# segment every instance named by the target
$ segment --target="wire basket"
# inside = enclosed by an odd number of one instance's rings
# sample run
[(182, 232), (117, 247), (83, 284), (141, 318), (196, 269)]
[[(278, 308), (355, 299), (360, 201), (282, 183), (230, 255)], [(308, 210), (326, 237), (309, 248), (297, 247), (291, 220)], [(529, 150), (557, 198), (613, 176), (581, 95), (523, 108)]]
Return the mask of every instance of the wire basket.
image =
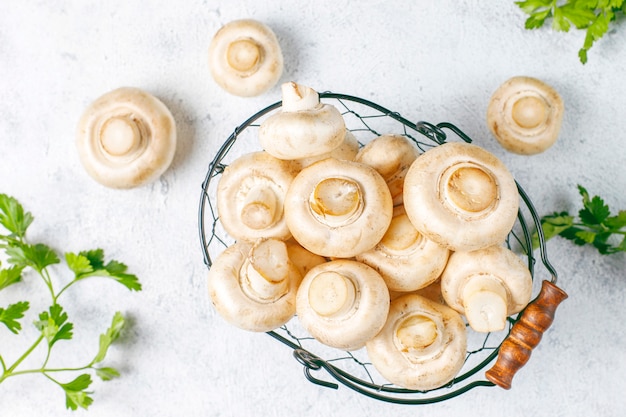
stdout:
[[(294, 358), (302, 364), (306, 378), (315, 384), (336, 389), (340, 384), (366, 396), (386, 402), (408, 404), (429, 404), (450, 399), (477, 387), (492, 387), (497, 385), (506, 389), (510, 388), (512, 378), (516, 371), (525, 364), (544, 332), (551, 325), (556, 308), (567, 295), (556, 286), (557, 273), (547, 259), (544, 236), (538, 214), (526, 192), (517, 184), (522, 202), (516, 222), (506, 241), (507, 247), (526, 259), (535, 287), (538, 281), (535, 269), (536, 260), (532, 248), (533, 230), (538, 241), (542, 265), (549, 278), (542, 281), (539, 293), (523, 312), (508, 318), (508, 326), (504, 331), (486, 334), (474, 332), (468, 326), (468, 342), (465, 363), (455, 378), (444, 386), (428, 391), (411, 390), (393, 385), (380, 376), (368, 359), (365, 349), (347, 352), (328, 347), (318, 342), (305, 331), (295, 317), (285, 325), (267, 333), (293, 351)], [(447, 130), (457, 139), (472, 142), (467, 135), (451, 123), (411, 122), (400, 115), (363, 98), (329, 92), (320, 93), (320, 100), (336, 107), (342, 112), (347, 127), (362, 145), (383, 134), (399, 134), (411, 139), (422, 152), (448, 141)], [(210, 270), (214, 257), (236, 241), (225, 232), (218, 217), (216, 199), (217, 183), (226, 166), (241, 155), (261, 148), (258, 142), (258, 128), (266, 117), (281, 107), (281, 102), (276, 102), (254, 114), (237, 127), (223, 144), (210, 164), (202, 188), (199, 210), (199, 229), (204, 261)], [(315, 374), (323, 369), (326, 373), (323, 379)], [(530, 216), (531, 224), (525, 219)]]

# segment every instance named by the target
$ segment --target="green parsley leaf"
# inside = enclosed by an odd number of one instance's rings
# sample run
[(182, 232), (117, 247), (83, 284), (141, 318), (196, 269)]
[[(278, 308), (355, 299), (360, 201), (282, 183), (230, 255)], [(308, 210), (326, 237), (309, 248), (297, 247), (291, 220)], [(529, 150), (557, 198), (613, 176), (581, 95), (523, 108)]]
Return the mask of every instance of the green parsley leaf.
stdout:
[(103, 367), (101, 368), (95, 368), (96, 374), (99, 377), (104, 381), (108, 381), (113, 379), (119, 377), (120, 375), (119, 371), (111, 367)]
[(110, 345), (118, 339), (121, 332), (125, 325), (125, 319), (120, 312), (116, 312), (113, 317), (112, 322), (110, 326), (106, 331), (106, 332), (100, 335), (99, 346), (99, 350), (96, 356), (93, 361), (93, 363), (99, 363), (103, 361)]
[(24, 239), (27, 229), (34, 219), (32, 215), (29, 212), (25, 212), (21, 204), (16, 199), (5, 194), (0, 194), (0, 224), (10, 232), (14, 236)]
[(20, 281), (22, 277), (21, 274), (23, 270), (22, 266), (15, 265), (11, 267), (4, 269), (0, 269), (0, 290), (1, 290)]
[(56, 304), (50, 306), (49, 311), (42, 312), (39, 316), (39, 321), (35, 321), (35, 326), (40, 330), (47, 341), (49, 346), (52, 347), (58, 340), (71, 340), (73, 336), (73, 323), (66, 322), (68, 317), (60, 305)]
[(92, 382), (91, 376), (88, 374), (82, 374), (71, 382), (64, 384), (60, 384), (66, 395), (66, 408), (77, 411), (78, 407), (86, 409), (93, 403), (93, 399), (88, 395), (92, 393), (86, 391)]
[(46, 267), (60, 262), (59, 258), (51, 248), (45, 245), (40, 243), (33, 245), (22, 243), (15, 243), (9, 245), (5, 250), (9, 257), (7, 262), (22, 267), (30, 267), (41, 273)]
[(105, 277), (113, 279), (125, 286), (130, 290), (135, 291), (140, 291), (142, 287), (137, 277), (134, 275), (126, 273), (127, 269), (126, 265), (118, 261), (112, 260), (105, 264), (104, 261), (104, 252), (100, 249), (84, 251), (77, 254), (71, 253), (67, 253), (65, 257), (69, 267), (75, 274), (77, 280), (92, 277)]
[(25, 313), (29, 307), (29, 303), (25, 301), (21, 302), (18, 302), (14, 304), (10, 304), (6, 309), (0, 307), (0, 322), (6, 325), (9, 330), (15, 334), (16, 334), (22, 329), (21, 324), (16, 320), (23, 318)]

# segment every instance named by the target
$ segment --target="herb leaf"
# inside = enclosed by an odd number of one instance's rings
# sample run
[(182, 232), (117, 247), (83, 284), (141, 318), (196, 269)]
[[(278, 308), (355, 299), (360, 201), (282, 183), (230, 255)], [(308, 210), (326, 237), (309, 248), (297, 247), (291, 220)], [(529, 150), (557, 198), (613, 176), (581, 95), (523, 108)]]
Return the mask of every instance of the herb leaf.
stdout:
[(99, 344), (99, 350), (96, 356), (93, 361), (93, 363), (99, 363), (103, 361), (109, 348), (111, 344), (117, 340), (125, 324), (125, 320), (123, 316), (120, 312), (116, 312), (112, 320), (111, 326), (106, 330), (106, 332), (100, 335)]
[(91, 376), (88, 374), (82, 374), (69, 383), (60, 384), (66, 395), (66, 407), (72, 410), (76, 410), (80, 407), (86, 409), (93, 403), (93, 399), (88, 395), (92, 393), (86, 391), (92, 382)]
[(32, 215), (28, 212), (25, 212), (21, 204), (16, 199), (5, 194), (0, 194), (0, 224), (4, 226), (13, 236), (24, 239), (27, 229), (34, 219)]
[(60, 305), (56, 304), (50, 306), (49, 311), (42, 312), (39, 316), (39, 321), (35, 321), (35, 326), (41, 331), (48, 343), (49, 347), (52, 347), (58, 340), (71, 340), (73, 336), (73, 323), (66, 322), (68, 317)]
[(0, 322), (6, 325), (9, 330), (15, 334), (17, 334), (22, 328), (21, 324), (16, 320), (23, 318), (25, 313), (29, 307), (29, 303), (25, 301), (19, 302), (10, 305), (5, 309), (0, 307)]
[(1, 290), (20, 281), (21, 281), (21, 275), (23, 267), (15, 265), (11, 267), (4, 269), (0, 269), (0, 290)]
[(33, 245), (22, 243), (13, 243), (6, 248), (6, 252), (9, 257), (8, 262), (20, 267), (31, 267), (40, 273), (48, 266), (61, 262), (56, 254), (52, 249), (45, 245), (40, 243)]
[(77, 254), (69, 252), (65, 254), (65, 258), (68, 265), (74, 273), (77, 280), (95, 276), (112, 278), (133, 291), (140, 291), (142, 287), (137, 277), (134, 275), (126, 273), (127, 269), (126, 265), (118, 261), (112, 260), (105, 264), (104, 261), (104, 252), (100, 249), (84, 251)]

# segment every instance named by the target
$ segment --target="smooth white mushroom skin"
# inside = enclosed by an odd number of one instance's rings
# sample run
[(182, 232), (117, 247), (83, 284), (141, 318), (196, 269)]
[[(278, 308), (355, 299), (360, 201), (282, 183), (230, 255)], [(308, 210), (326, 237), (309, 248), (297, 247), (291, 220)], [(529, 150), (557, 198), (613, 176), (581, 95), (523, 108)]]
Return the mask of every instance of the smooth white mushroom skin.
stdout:
[(326, 258), (309, 251), (303, 247), (294, 239), (290, 238), (286, 242), (289, 258), (298, 269), (303, 278), (309, 270), (318, 265), (327, 262)]
[(333, 260), (314, 267), (304, 277), (298, 290), (296, 302), (297, 316), (304, 328), (321, 343), (341, 350), (355, 350), (363, 347), (368, 340), (378, 333), (384, 324), (387, 316), (390, 301), (389, 292), (382, 278), (376, 271), (364, 264), (350, 260)]
[(296, 164), (275, 158), (265, 152), (259, 151), (242, 155), (226, 167), (219, 180), (216, 196), (218, 213), (222, 225), (229, 235), (238, 240), (245, 240), (252, 241), (264, 237), (272, 237), (285, 240), (291, 236), (284, 217), (284, 199), (287, 191), (299, 168)]
[(261, 332), (272, 330), (284, 324), (292, 318), (296, 310), (296, 293), (302, 277), (298, 270), (288, 258), (288, 252), (284, 242), (276, 239), (262, 239), (254, 243), (246, 242), (238, 242), (230, 246), (216, 258), (211, 267), (208, 277), (209, 295), (218, 314), (231, 324), (239, 328), (250, 331)]
[(356, 255), (356, 259), (376, 269), (384, 279), (390, 291), (405, 292), (411, 292), (428, 286), (438, 278), (445, 267), (450, 253), (448, 249), (426, 238), (415, 229), (401, 206), (395, 206), (394, 215), (389, 227), (380, 242), (372, 249)]
[(519, 207), (519, 193), (514, 178), (503, 163), (494, 155), (478, 146), (466, 143), (454, 143), (450, 142), (430, 149), (417, 158), (406, 174), (404, 188), (404, 206), (407, 214), (415, 228), (427, 238), (453, 251), (464, 251), (480, 249), (503, 242), (515, 223)]
[(154, 181), (168, 169), (174, 157), (177, 139), (175, 121), (169, 109), (156, 97), (138, 88), (122, 87), (111, 91), (94, 100), (85, 110), (78, 123), (76, 142), (79, 158), (86, 171), (94, 180), (107, 187), (118, 189), (126, 189), (141, 186)]
[(375, 368), (390, 382), (404, 388), (415, 390), (431, 390), (445, 385), (456, 376), (464, 364), (467, 346), (467, 338), (465, 325), (460, 315), (450, 308), (416, 294), (408, 294), (396, 298), (391, 302), (386, 324), (378, 334), (366, 343), (367, 354)]
[(442, 295), (449, 306), (460, 313), (465, 315), (471, 328), (479, 332), (487, 332), (498, 331), (505, 329), (508, 316), (518, 313), (530, 302), (532, 290), (532, 277), (528, 268), (515, 253), (503, 246), (498, 245), (479, 250), (466, 252), (456, 252), (451, 255), (447, 265), (441, 276), (441, 285)]
[(302, 169), (310, 165), (323, 159), (330, 158), (330, 157), (341, 160), (354, 161), (359, 151), (360, 144), (354, 134), (349, 131), (347, 131), (343, 142), (338, 147), (327, 153), (311, 157), (298, 159), (296, 161)]
[(556, 90), (542, 81), (535, 78), (523, 76), (517, 76), (509, 79), (498, 88), (491, 97), (487, 111), (487, 124), (490, 130), (502, 147), (511, 152), (524, 155), (532, 155), (540, 153), (551, 147), (558, 138), (562, 122), (564, 107), (563, 100)]
[(373, 167), (376, 171), (380, 173), (387, 183), (393, 199), (394, 206), (401, 205), (403, 200), (403, 192), (404, 180), (406, 173), (413, 162), (420, 154), (419, 150), (413, 141), (402, 135), (383, 135), (372, 140), (361, 148), (355, 159), (355, 161), (367, 164)]
[(267, 152), (279, 159), (294, 160), (319, 156), (333, 151), (343, 143), (346, 133), (345, 121), (337, 108), (330, 104), (320, 102), (318, 93), (311, 88), (290, 82), (282, 84), (282, 108), (262, 122), (259, 129), (259, 141), (262, 148)]
[(276, 85), (282, 75), (284, 66), (282, 51), (278, 40), (272, 29), (263, 23), (252, 19), (242, 19), (229, 22), (217, 31), (212, 39), (209, 48), (209, 67), (213, 78), (220, 87), (234, 95), (244, 97), (251, 97), (261, 95)]
[(303, 247), (321, 256), (340, 258), (350, 258), (374, 247), (384, 235), (391, 221), (393, 210), (391, 195), (382, 177), (372, 168), (366, 165), (350, 161), (342, 161), (328, 157), (305, 168), (295, 177), (286, 194), (284, 212), (287, 225), (293, 236)]

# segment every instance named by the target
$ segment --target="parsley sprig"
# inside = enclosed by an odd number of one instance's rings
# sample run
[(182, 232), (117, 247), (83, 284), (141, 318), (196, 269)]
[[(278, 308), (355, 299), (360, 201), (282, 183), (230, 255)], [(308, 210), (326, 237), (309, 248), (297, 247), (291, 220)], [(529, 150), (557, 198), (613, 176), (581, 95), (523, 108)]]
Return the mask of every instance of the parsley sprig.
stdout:
[(523, 0), (514, 2), (529, 16), (525, 22), (525, 29), (535, 29), (543, 26), (547, 20), (551, 20), (551, 26), (555, 31), (568, 32), (573, 25), (577, 29), (586, 31), (584, 42), (578, 53), (580, 62), (584, 64), (588, 61), (588, 52), (595, 42), (604, 36), (608, 31), (610, 25), (620, 15), (624, 15), (626, 11), (626, 4), (625, 0)]
[(591, 197), (587, 190), (582, 186), (578, 185), (578, 189), (582, 199), (583, 208), (578, 213), (577, 217), (566, 212), (558, 212), (542, 217), (541, 222), (546, 240), (557, 235), (572, 241), (578, 245), (592, 245), (602, 254), (612, 254), (620, 252), (626, 252), (626, 210), (622, 210), (612, 216), (609, 206), (598, 196)]
[[(48, 309), (40, 313), (33, 324), (39, 330), (39, 336), (22, 355), (13, 362), (8, 364), (0, 354), (0, 384), (9, 378), (21, 375), (39, 374), (44, 376), (62, 389), (65, 394), (66, 407), (73, 410), (80, 408), (86, 409), (93, 403), (92, 392), (88, 390), (92, 383), (92, 373), (105, 381), (118, 377), (120, 373), (114, 368), (102, 364), (110, 347), (119, 337), (126, 323), (124, 316), (119, 311), (114, 314), (109, 327), (99, 338), (98, 348), (94, 357), (83, 365), (70, 367), (55, 368), (48, 366), (54, 346), (59, 342), (72, 340), (74, 325), (69, 320), (68, 314), (59, 303), (59, 297), (77, 283), (93, 277), (104, 277), (116, 281), (132, 291), (141, 291), (141, 285), (137, 277), (127, 272), (127, 266), (115, 260), (105, 262), (104, 252), (100, 249), (84, 251), (78, 253), (68, 252), (64, 254), (65, 263), (73, 274), (73, 278), (58, 290), (54, 285), (50, 275), (49, 266), (61, 263), (60, 258), (54, 250), (45, 244), (27, 242), (26, 233), (34, 218), (29, 212), (25, 212), (21, 204), (14, 198), (0, 193), (0, 226), (6, 230), (6, 234), (0, 233), (0, 249), (4, 252), (8, 266), (0, 265), (0, 290), (22, 281), (28, 270), (34, 271), (42, 280), (51, 298), (51, 303)], [(22, 329), (22, 321), (30, 307), (29, 301), (19, 301), (0, 308), (0, 321), (11, 333), (18, 334)], [(38, 348), (45, 348), (45, 358), (39, 367), (25, 370), (22, 365), (27, 357)], [(57, 375), (64, 375), (68, 373), (80, 374), (68, 382), (62, 382)], [(4, 337), (1, 347), (7, 343)]]

